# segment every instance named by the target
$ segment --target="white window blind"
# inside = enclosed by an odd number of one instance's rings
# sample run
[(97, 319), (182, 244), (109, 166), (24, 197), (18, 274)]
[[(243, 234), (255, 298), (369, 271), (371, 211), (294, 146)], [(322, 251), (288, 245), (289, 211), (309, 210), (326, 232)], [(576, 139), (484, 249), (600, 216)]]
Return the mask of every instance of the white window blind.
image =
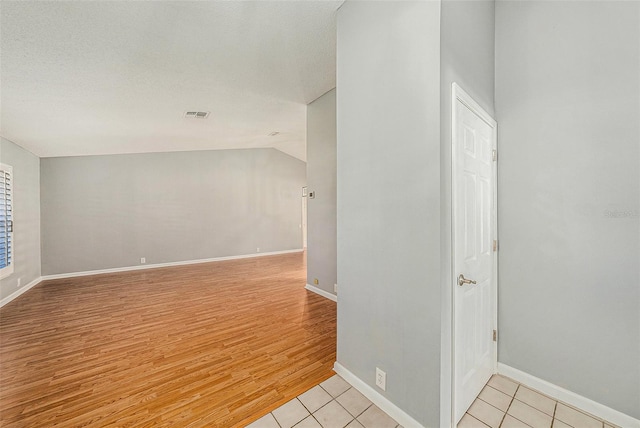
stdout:
[(11, 166), (0, 164), (0, 277), (5, 277), (13, 272), (13, 188), (13, 179)]

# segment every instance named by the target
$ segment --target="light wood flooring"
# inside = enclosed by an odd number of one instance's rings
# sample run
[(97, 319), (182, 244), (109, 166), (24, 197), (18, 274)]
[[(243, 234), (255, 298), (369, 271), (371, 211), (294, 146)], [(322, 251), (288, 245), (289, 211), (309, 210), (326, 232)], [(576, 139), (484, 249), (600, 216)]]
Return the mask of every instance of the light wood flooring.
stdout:
[(336, 304), (304, 289), (306, 273), (304, 253), (284, 255), (46, 281), (0, 309), (0, 427), (90, 426), (147, 427), (238, 427), (246, 425), (333, 375), (332, 369), (336, 353)]

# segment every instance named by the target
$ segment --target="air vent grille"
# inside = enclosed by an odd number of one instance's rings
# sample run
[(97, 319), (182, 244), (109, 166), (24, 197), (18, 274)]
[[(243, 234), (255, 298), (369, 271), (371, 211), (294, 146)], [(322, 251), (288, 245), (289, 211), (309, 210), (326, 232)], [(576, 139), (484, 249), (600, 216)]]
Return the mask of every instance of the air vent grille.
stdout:
[(189, 118), (204, 119), (208, 117), (210, 113), (211, 112), (193, 111), (186, 111), (184, 115), (185, 118)]

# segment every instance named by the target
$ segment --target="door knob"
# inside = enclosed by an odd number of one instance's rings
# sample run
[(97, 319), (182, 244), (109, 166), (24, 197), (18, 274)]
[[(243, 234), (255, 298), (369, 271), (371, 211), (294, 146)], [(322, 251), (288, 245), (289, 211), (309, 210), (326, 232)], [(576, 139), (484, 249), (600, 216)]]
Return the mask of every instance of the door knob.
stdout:
[(476, 284), (476, 280), (466, 279), (463, 274), (460, 274), (458, 278), (458, 284), (459, 286), (463, 286), (465, 284)]

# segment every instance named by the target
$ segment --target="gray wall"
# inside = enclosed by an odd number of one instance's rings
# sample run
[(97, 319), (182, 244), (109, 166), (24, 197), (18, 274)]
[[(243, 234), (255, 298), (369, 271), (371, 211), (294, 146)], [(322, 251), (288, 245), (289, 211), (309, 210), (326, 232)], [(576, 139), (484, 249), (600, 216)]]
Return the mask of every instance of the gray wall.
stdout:
[[(451, 397), (451, 312), (447, 309), (452, 306), (451, 249), (451, 132), (452, 125), (451, 107), (452, 83), (456, 82), (480, 104), (489, 114), (494, 115), (494, 59), (495, 2), (491, 0), (473, 0), (469, 1), (453, 0), (443, 0), (441, 6), (441, 99), (441, 176), (441, 263), (442, 307), (446, 309), (442, 313), (442, 374), (441, 384), (443, 397)], [(451, 400), (443, 399), (441, 409), (441, 426), (448, 425), (451, 411)]]
[(338, 362), (375, 389), (375, 368), (379, 367), (387, 373), (386, 392), (378, 391), (422, 424), (429, 426), (439, 426), (440, 364), (440, 81), (440, 2), (345, 2), (338, 12), (337, 80), (338, 186)]
[(496, 108), (499, 124), (500, 151), (499, 170), (500, 263), (499, 324), (500, 329), (499, 360), (504, 363), (640, 419), (640, 146), (640, 2), (524, 2), (498, 1), (496, 7)]
[(307, 212), (308, 225), (307, 230), (307, 284), (314, 284), (313, 280), (317, 278), (320, 282), (316, 286), (334, 295), (334, 286), (337, 282), (336, 202), (336, 90), (334, 89), (315, 100), (307, 106), (307, 183), (309, 191), (315, 192), (315, 199), (308, 199)]
[(274, 149), (233, 150), (54, 158), (41, 158), (42, 258), (42, 275), (132, 266), (139, 265), (141, 256), (150, 264), (249, 254), (274, 251), (300, 249), (302, 245), (300, 190), (305, 184), (305, 163)]
[(0, 300), (18, 291), (18, 278), (22, 287), (41, 277), (40, 205), (40, 161), (38, 157), (9, 141), (0, 137), (0, 162), (12, 166), (14, 183), (14, 272), (7, 277), (0, 280)]

